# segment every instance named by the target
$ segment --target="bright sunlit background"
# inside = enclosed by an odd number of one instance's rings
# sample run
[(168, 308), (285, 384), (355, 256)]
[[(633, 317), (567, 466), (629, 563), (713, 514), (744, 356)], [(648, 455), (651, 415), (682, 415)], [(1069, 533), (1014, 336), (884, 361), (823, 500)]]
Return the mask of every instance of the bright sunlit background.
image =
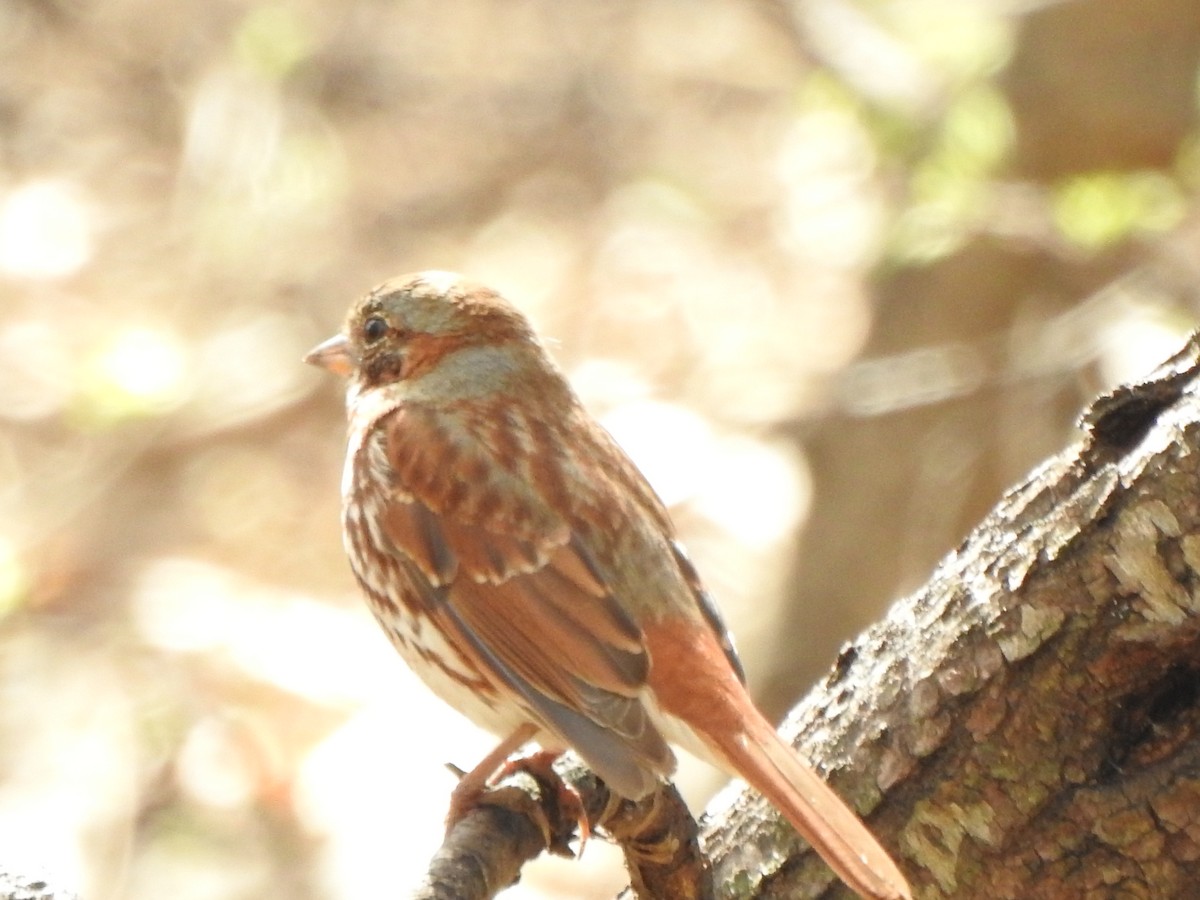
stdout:
[[(699, 567), (729, 616), (762, 705), (778, 717), (833, 660), (837, 647), (923, 579), (1012, 482), (1073, 439), (1073, 418), (1096, 391), (1150, 370), (1197, 325), (1200, 17), (1194, 0), (771, 0), (350, 0), (343, 2), (0, 0), (0, 868), (42, 868), (91, 900), (404, 897), (437, 844), (451, 780), (442, 763), (472, 764), (492, 742), (424, 692), (394, 656), (357, 597), (340, 546), (337, 493), (344, 441), (340, 385), (298, 362), (308, 347), (335, 331), (350, 300), (386, 277), (421, 268), (457, 269), (498, 286), (532, 316), (581, 393), (666, 498)], [(623, 883), (614, 855), (597, 840), (580, 863), (538, 863), (511, 897), (608, 897)], [(689, 762), (681, 779), (698, 806), (721, 780)]]

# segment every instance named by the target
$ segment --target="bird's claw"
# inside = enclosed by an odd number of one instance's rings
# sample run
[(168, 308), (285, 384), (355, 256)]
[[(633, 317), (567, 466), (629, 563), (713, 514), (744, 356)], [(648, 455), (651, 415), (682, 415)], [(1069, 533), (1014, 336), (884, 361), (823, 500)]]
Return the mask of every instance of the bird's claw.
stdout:
[[(581, 855), (592, 831), (580, 796), (552, 767), (560, 753), (551, 751), (540, 751), (527, 756), (508, 761), (493, 773), (483, 774), (479, 768), (467, 773), (450, 763), (446, 767), (460, 778), (459, 783), (452, 792), (446, 820), (447, 835), (458, 822), (477, 807), (484, 805), (507, 809), (534, 822), (541, 832), (547, 848), (555, 854), (569, 857)], [(573, 853), (568, 842), (577, 829), (579, 837), (578, 850)], [(523, 778), (533, 782), (521, 784)]]

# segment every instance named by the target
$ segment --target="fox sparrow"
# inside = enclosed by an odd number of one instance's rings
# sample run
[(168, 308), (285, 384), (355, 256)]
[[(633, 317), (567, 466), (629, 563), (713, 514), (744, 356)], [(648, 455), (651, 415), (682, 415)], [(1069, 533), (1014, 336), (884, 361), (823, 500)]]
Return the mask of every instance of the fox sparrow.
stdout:
[(404, 659), (440, 697), (504, 739), (467, 778), (482, 787), (509, 754), (534, 736), (549, 751), (572, 747), (617, 794), (640, 799), (672, 774), (676, 763), (668, 741), (686, 746), (763, 792), (852, 889), (869, 898), (910, 898), (910, 888), (894, 863), (856, 816), (778, 736), (748, 697), (737, 656), (716, 608), (674, 535), (668, 512), (630, 459), (586, 411), (521, 314), (494, 291), (447, 273), (427, 272), (387, 281), (352, 307), (341, 333), (316, 347), (305, 360), (348, 378), (349, 443), (342, 483), (344, 542), (355, 575), (377, 618)]

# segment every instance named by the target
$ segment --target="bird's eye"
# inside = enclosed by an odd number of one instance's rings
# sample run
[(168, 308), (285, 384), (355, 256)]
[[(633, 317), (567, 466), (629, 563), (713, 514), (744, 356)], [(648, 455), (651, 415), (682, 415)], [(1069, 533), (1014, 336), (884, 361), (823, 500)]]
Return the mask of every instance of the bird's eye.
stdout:
[(383, 338), (389, 329), (386, 320), (378, 316), (374, 316), (367, 319), (363, 327), (363, 332), (364, 336), (368, 342), (374, 342)]

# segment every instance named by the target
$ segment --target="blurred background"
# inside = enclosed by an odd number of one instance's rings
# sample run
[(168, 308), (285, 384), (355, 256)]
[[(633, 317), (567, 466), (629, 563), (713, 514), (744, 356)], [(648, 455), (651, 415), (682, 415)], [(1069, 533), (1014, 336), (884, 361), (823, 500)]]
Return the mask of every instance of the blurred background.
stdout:
[[(1200, 9), (1194, 0), (777, 0), (350, 0), (343, 2), (0, 0), (0, 867), (43, 868), (90, 899), (405, 896), (439, 841), (452, 761), (469, 768), (492, 744), (415, 684), (359, 602), (340, 548), (337, 493), (345, 439), (340, 384), (298, 360), (338, 326), (349, 301), (388, 276), (421, 268), (457, 269), (499, 287), (533, 318), (586, 401), (631, 452), (670, 505), (693, 556), (736, 631), (752, 684), (768, 712), (779, 717), (833, 661), (838, 646), (916, 586), (1014, 481), (1075, 438), (1074, 417), (1098, 390), (1150, 370), (1197, 325)], [(510, 897), (608, 897), (623, 881), (613, 853), (592, 841), (582, 863), (536, 864)], [(686, 765), (683, 785), (699, 806), (720, 781), (704, 766)]]

